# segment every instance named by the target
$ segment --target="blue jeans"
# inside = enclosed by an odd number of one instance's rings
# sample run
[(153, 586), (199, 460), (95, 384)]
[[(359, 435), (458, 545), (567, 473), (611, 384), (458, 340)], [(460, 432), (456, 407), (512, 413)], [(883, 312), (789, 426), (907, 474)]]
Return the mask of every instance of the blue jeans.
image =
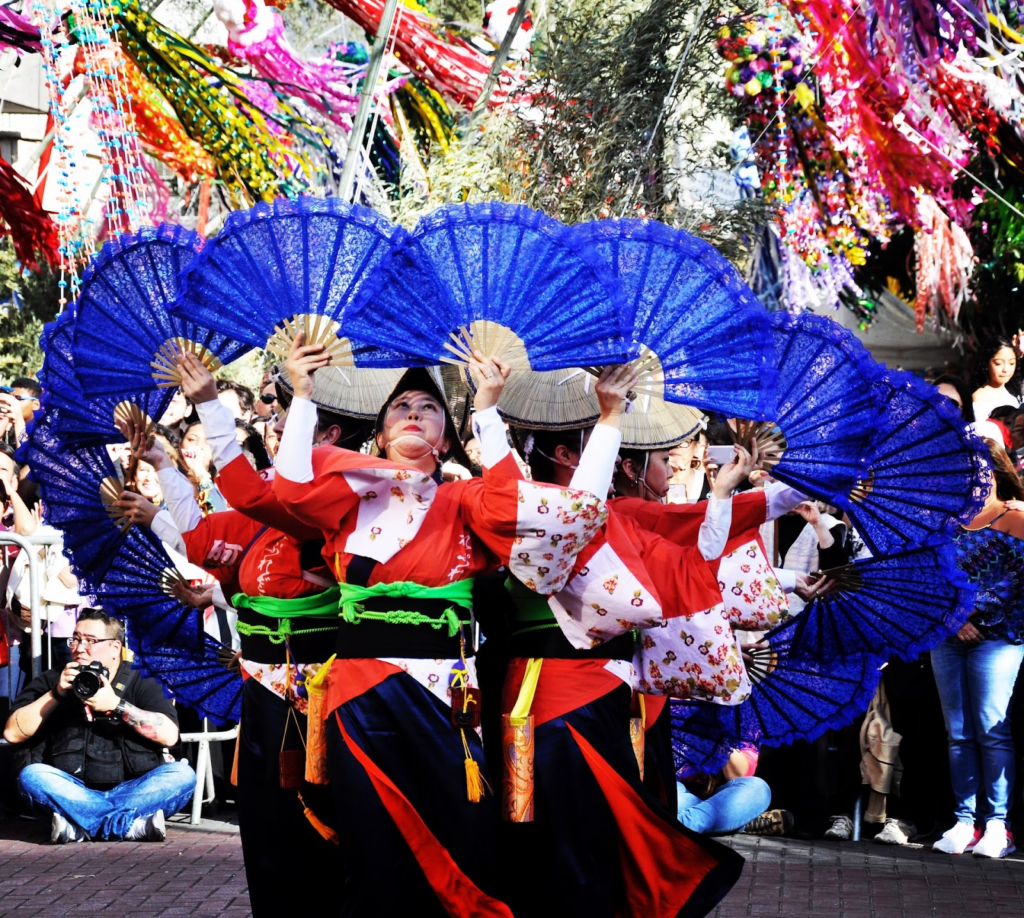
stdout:
[(703, 835), (721, 835), (735, 832), (768, 809), (771, 799), (771, 790), (764, 780), (752, 776), (733, 779), (721, 785), (712, 796), (704, 800), (688, 792), (682, 784), (677, 784), (679, 821), (690, 830)]
[(127, 835), (135, 819), (149, 816), (161, 809), (168, 816), (178, 811), (191, 797), (196, 785), (196, 776), (187, 762), (179, 761), (161, 765), (144, 775), (124, 782), (107, 791), (90, 790), (77, 778), (46, 764), (31, 764), (24, 768), (18, 778), (19, 791), (34, 812), (42, 818), (49, 819), (55, 810), (91, 838), (122, 839)]
[(1013, 645), (996, 638), (974, 645), (966, 645), (953, 636), (930, 650), (931, 660), (948, 736), (951, 777), (957, 821), (973, 824), (977, 815), (977, 794), (983, 788), (987, 805), (984, 814), (987, 819), (1006, 821), (1015, 775), (1015, 764), (1010, 718), (1010, 703), (1017, 675), (1024, 657), (1024, 645)]

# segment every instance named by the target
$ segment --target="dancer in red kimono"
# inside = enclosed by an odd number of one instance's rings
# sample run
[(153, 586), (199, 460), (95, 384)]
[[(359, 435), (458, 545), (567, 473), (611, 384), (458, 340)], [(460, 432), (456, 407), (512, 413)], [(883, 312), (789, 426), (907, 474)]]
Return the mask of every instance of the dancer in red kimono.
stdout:
[[(520, 481), (495, 406), (509, 367), (478, 354), (471, 368), (477, 378), (475, 432), (480, 441), (484, 478), (441, 484), (438, 464), (457, 440), (442, 394), (426, 370), (409, 371), (379, 414), (375, 443), (385, 459), (334, 449), (312, 450), (312, 372), (328, 363), (320, 346), (302, 346), (300, 337), (286, 365), (296, 393), (277, 458), (274, 492), (298, 519), (323, 531), (327, 557), (341, 587), (341, 618), (328, 691), (328, 762), (344, 861), (342, 914), (511, 915), (499, 889), (506, 872), (495, 857), (498, 815), (477, 732), (479, 703), (474, 662), (474, 620), (470, 597), (473, 578), (504, 563), (529, 588), (548, 593), (559, 589), (570, 573), (576, 555), (599, 529), (605, 517), (603, 499), (590, 494)], [(604, 383), (623, 397), (633, 377), (622, 369), (608, 372)]]
[[(307, 806), (319, 825), (333, 820), (329, 791), (303, 780), (281, 780), (281, 753), (301, 752), (307, 728), (305, 683), (333, 653), (334, 624), (315, 617), (270, 618), (260, 610), (269, 605), (277, 612), (293, 601), (313, 604), (335, 583), (320, 554), (323, 543), (319, 530), (305, 525), (282, 509), (273, 494), (269, 478), (257, 473), (238, 445), (233, 415), (218, 399), (215, 379), (191, 353), (179, 357), (183, 390), (197, 408), (218, 474), (217, 486), (234, 509), (202, 516), (191, 485), (156, 444), (145, 451), (141, 431), (135, 431), (133, 449), (157, 469), (168, 509), (186, 549), (188, 560), (217, 577), (215, 591), (178, 597), (202, 607), (213, 601), (238, 611), (243, 688), (238, 755), (239, 826), (251, 905), (254, 916), (277, 916), (294, 902), (294, 892), (279, 871), (282, 846), (300, 846), (304, 862), (303, 902), (314, 910), (332, 912), (339, 903), (335, 878), (339, 865), (338, 848), (306, 816)], [(346, 427), (359, 423), (324, 410), (319, 413), (314, 445), (330, 445), (345, 435)], [(144, 523), (146, 514), (136, 495), (124, 494), (122, 501), (130, 517)], [(333, 613), (338, 601), (333, 595), (324, 600)]]
[[(514, 873), (534, 879), (520, 888), (514, 907), (518, 914), (610, 916), (622, 915), (693, 916), (710, 912), (737, 878), (742, 862), (734, 853), (688, 831), (643, 786), (630, 727), (634, 680), (634, 628), (653, 628), (669, 614), (694, 614), (722, 601), (706, 560), (720, 554), (730, 528), (732, 487), (747, 475), (752, 459), (744, 452), (724, 473), (698, 540), (683, 549), (647, 532), (627, 517), (611, 515), (604, 531), (577, 556), (575, 574), (564, 589), (545, 600), (511, 579), (509, 586), (516, 608), (502, 710), (515, 723), (533, 716), (535, 821), (506, 826), (504, 846)], [(558, 484), (608, 491), (621, 440), (618, 429), (600, 423), (590, 431), (547, 432), (537, 435), (528, 450), (533, 474)], [(735, 660), (718, 662), (743, 670), (737, 653)]]

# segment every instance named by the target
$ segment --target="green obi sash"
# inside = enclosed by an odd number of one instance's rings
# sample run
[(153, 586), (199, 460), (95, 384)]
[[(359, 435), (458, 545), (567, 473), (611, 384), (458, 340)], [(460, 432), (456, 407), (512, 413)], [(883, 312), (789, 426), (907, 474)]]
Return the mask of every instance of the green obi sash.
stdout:
[[(474, 579), (469, 578), (438, 587), (428, 587), (409, 581), (376, 584), (370, 588), (351, 584), (339, 584), (340, 594), (341, 619), (351, 624), (357, 624), (362, 621), (379, 621), (394, 624), (428, 625), (436, 630), (447, 626), (449, 637), (454, 637), (463, 625), (471, 625), (472, 619), (460, 620), (456, 606), (467, 612), (471, 609)], [(438, 600), (452, 603), (435, 619), (421, 612), (396, 609), (384, 611), (367, 610), (363, 605), (365, 601), (382, 598), (406, 598), (419, 601)]]
[[(365, 620), (397, 624), (428, 625), (436, 630), (447, 626), (449, 637), (454, 637), (462, 625), (470, 624), (472, 620), (461, 620), (456, 609), (471, 610), (473, 579), (469, 578), (438, 587), (428, 587), (409, 581), (383, 583), (368, 587), (342, 583), (321, 593), (290, 599), (282, 599), (265, 596), (250, 596), (240, 593), (232, 596), (232, 605), (237, 609), (248, 609), (262, 616), (277, 620), (276, 627), (239, 621), (236, 626), (240, 634), (265, 636), (273, 643), (282, 643), (288, 636), (332, 630), (334, 626), (291, 630), (290, 620), (297, 618), (340, 618), (353, 625)], [(397, 609), (384, 611), (366, 610), (364, 601), (383, 598), (408, 598), (412, 600), (440, 600), (452, 604), (434, 619), (420, 612)]]
[(268, 618), (277, 620), (274, 628), (261, 624), (255, 624), (239, 620), (236, 626), (240, 635), (265, 637), (273, 644), (283, 643), (289, 636), (334, 631), (337, 625), (327, 624), (323, 627), (292, 629), (291, 619), (302, 618), (337, 619), (341, 591), (336, 585), (323, 592), (290, 599), (284, 599), (265, 596), (251, 596), (241, 593), (235, 594), (230, 601), (235, 609), (247, 609)]
[(540, 630), (555, 629), (559, 627), (545, 597), (529, 589), (517, 579), (510, 577), (505, 584), (505, 588), (513, 601), (515, 608), (515, 628), (512, 635), (517, 635)]

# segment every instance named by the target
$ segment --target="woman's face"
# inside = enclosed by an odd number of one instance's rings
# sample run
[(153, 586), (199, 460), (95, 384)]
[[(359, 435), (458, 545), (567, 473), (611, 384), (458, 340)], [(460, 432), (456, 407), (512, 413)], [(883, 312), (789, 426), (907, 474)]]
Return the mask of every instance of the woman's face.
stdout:
[(1010, 347), (1001, 347), (989, 361), (989, 377), (990, 385), (997, 387), (1003, 386), (1012, 379), (1016, 366), (1016, 355)]
[(436, 450), (440, 453), (446, 452), (449, 443), (444, 436), (445, 418), (442, 407), (435, 397), (424, 391), (412, 390), (401, 394), (392, 401), (385, 413), (382, 432), (378, 434), (378, 447), (393, 459), (392, 453), (410, 459), (419, 459)]
[(162, 492), (156, 470), (149, 463), (139, 460), (136, 476), (136, 485), (140, 494), (158, 505), (162, 502)]
[(189, 428), (181, 442), (180, 451), (183, 458), (188, 459), (198, 459), (204, 467), (210, 464), (212, 454), (201, 425), (196, 424)]
[(668, 493), (672, 470), (670, 460), (670, 453), (668, 449), (650, 451), (648, 460), (646, 473), (644, 477), (647, 488), (646, 496), (650, 498), (664, 499)]
[(669, 451), (670, 463), (674, 473), (686, 473), (690, 471), (691, 467), (691, 463), (694, 457), (697, 446), (697, 438), (686, 441), (675, 447)]
[(642, 457), (638, 462), (631, 458), (624, 462), (621, 472), (629, 484), (626, 493), (633, 489), (639, 498), (652, 501), (662, 501), (668, 493), (672, 471), (670, 460), (670, 451), (666, 449), (649, 451), (646, 455), (646, 462)]
[(180, 388), (175, 391), (173, 398), (158, 423), (164, 426), (172, 427), (180, 422), (184, 417), (188, 407), (186, 397)]

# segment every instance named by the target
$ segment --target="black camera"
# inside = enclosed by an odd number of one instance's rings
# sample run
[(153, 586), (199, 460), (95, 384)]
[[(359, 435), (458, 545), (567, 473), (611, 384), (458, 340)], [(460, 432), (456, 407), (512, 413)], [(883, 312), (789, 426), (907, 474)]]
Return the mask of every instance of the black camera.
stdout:
[(78, 667), (78, 671), (72, 682), (71, 689), (79, 699), (85, 700), (93, 696), (103, 685), (101, 676), (109, 678), (109, 670), (96, 660), (87, 665)]

